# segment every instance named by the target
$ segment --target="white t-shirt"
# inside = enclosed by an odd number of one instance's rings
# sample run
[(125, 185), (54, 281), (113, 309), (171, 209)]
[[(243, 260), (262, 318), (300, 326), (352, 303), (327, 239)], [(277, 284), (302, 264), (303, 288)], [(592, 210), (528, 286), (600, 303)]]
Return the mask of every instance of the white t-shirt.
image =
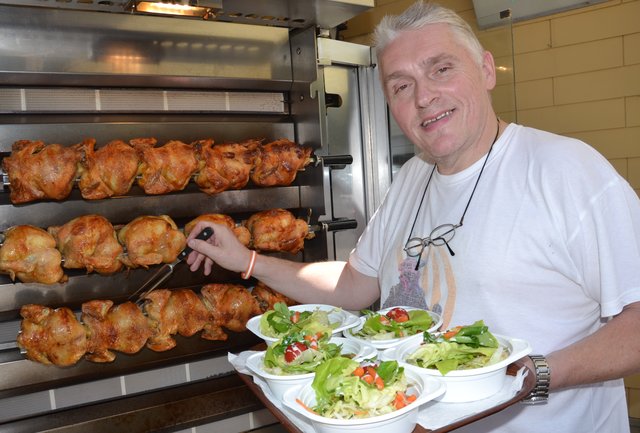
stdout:
[[(640, 300), (640, 200), (628, 184), (598, 152), (577, 140), (510, 123), (494, 146), (461, 227), (456, 230), (454, 238), (448, 243), (455, 255), (450, 255), (446, 246), (433, 246), (424, 252), (419, 270), (415, 271), (416, 259), (406, 256), (402, 249), (409, 237), (427, 237), (436, 226), (459, 222), (485, 158), (461, 172), (451, 175), (434, 173), (420, 209), (419, 204), (433, 166), (417, 156), (404, 165), (349, 258), (349, 262), (357, 271), (379, 279), (382, 305), (408, 305), (425, 306), (444, 315), (444, 327), (469, 324), (482, 318), (493, 333), (522, 338), (530, 342), (534, 353), (548, 354), (592, 334), (626, 305)], [(630, 430), (622, 379), (553, 392), (547, 405), (532, 406), (516, 405), (460, 431), (585, 433), (624, 432)], [(410, 232), (417, 213), (415, 228)]]

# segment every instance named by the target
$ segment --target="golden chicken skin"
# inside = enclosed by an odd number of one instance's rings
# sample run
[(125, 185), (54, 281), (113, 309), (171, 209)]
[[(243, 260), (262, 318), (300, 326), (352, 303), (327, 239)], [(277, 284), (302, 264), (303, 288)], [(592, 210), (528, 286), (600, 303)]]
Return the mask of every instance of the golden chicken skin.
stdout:
[(172, 140), (161, 146), (156, 147), (156, 138), (140, 138), (130, 140), (131, 145), (137, 150), (141, 161), (137, 171), (140, 176), (137, 180), (138, 185), (148, 194), (153, 195), (163, 194), (183, 190), (187, 185), (198, 167), (193, 146), (177, 140)]
[(254, 169), (251, 174), (251, 180), (255, 185), (264, 187), (275, 186), (288, 186), (294, 181), (298, 172), (312, 162), (311, 155), (312, 148), (301, 146), (287, 139), (280, 139), (261, 146), (260, 151), (256, 159)]
[(262, 140), (251, 139), (238, 143), (224, 143), (214, 145), (213, 139), (204, 139), (193, 143), (198, 161), (198, 173), (195, 178), (195, 182), (203, 192), (212, 195), (227, 190), (241, 189), (247, 185), (258, 153), (258, 147)]
[(116, 305), (110, 300), (92, 300), (82, 304), (82, 313), (81, 320), (87, 330), (87, 349), (86, 358), (90, 361), (100, 363), (115, 361), (116, 356), (114, 351), (130, 354), (137, 353), (143, 348), (151, 334), (151, 328), (146, 317), (137, 305), (131, 301)]
[(52, 284), (60, 282), (65, 282), (67, 278), (62, 269), (62, 255), (56, 248), (56, 242), (53, 236), (43, 229), (29, 225), (19, 225), (7, 229), (4, 234), (5, 238), (0, 250), (0, 272), (7, 273), (13, 281), (17, 279), (24, 283), (34, 283)]
[(64, 268), (71, 269), (85, 269), (89, 272), (97, 272), (101, 274), (109, 274), (119, 271), (123, 266), (122, 262), (123, 248), (118, 241), (115, 229), (109, 221), (102, 216), (92, 214), (75, 218), (61, 226), (50, 226), (47, 231), (54, 237), (57, 247), (64, 259)]
[(172, 335), (179, 334), (188, 338), (203, 329), (210, 319), (210, 312), (197, 294), (191, 290), (185, 289), (170, 290), (166, 289), (158, 289), (147, 294), (144, 299), (143, 308), (151, 326), (151, 335), (146, 345), (149, 349), (159, 352), (171, 349), (177, 344)]
[(73, 187), (78, 169), (77, 167), (82, 155), (77, 146), (66, 147), (59, 144), (46, 144), (42, 141), (20, 140), (13, 144), (11, 155), (3, 159), (2, 168), (9, 177), (10, 187), (10, 199), (12, 203), (19, 204), (43, 199), (62, 200), (68, 197)]
[(140, 161), (138, 153), (132, 146), (121, 140), (113, 140), (95, 151), (95, 139), (86, 139), (79, 146), (83, 156), (78, 166), (79, 181), (78, 185), (83, 198), (89, 200), (105, 199), (109, 197), (126, 195), (129, 191), (136, 178)]
[(244, 224), (251, 233), (251, 246), (258, 251), (283, 252), (287, 252), (295, 254), (303, 249), (305, 239), (310, 239), (315, 236), (313, 232), (310, 232), (307, 222), (301, 219), (296, 218), (292, 213), (284, 209), (271, 209), (252, 214)]
[(254, 316), (262, 313), (257, 300), (252, 296), (251, 292), (242, 285), (232, 284), (208, 284), (201, 289), (201, 294), (204, 304), (210, 312), (212, 318), (210, 322), (206, 324), (201, 337), (210, 340), (227, 340), (228, 336), (223, 328), (236, 332), (241, 332), (246, 330), (246, 324), (249, 319)]
[(282, 294), (268, 286), (261, 281), (258, 281), (255, 287), (251, 291), (252, 295), (256, 298), (262, 311), (265, 312), (269, 310), (273, 310), (276, 303), (284, 303), (288, 306), (297, 305), (296, 301)]
[(120, 244), (124, 246), (126, 253), (122, 258), (123, 263), (130, 268), (145, 267), (162, 263), (172, 263), (186, 246), (186, 237), (177, 227), (174, 221), (166, 215), (158, 216), (139, 216), (120, 229), (117, 234)]
[(74, 365), (83, 357), (87, 349), (87, 340), (85, 328), (80, 324), (71, 310), (65, 307), (54, 309), (45, 306), (33, 304), (28, 304), (21, 308), (20, 313), (23, 318), (17, 340), (18, 346), (24, 351), (27, 358), (43, 364), (64, 367)]
[(238, 239), (243, 245), (248, 246), (250, 242), (250, 234), (248, 229), (243, 226), (236, 226), (235, 221), (230, 216), (222, 214), (203, 214), (188, 222), (184, 227), (185, 235), (188, 236), (198, 222), (203, 221), (209, 222), (226, 226), (232, 230)]

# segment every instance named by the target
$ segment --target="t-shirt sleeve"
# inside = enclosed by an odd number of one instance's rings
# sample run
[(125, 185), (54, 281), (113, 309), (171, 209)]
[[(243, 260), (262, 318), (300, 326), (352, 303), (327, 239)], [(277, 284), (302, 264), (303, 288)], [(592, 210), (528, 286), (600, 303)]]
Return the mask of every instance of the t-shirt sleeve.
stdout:
[(398, 229), (395, 220), (406, 212), (413, 208), (417, 200), (412, 196), (418, 193), (415, 187), (416, 179), (423, 177), (426, 164), (418, 157), (412, 157), (400, 170), (396, 175), (391, 186), (387, 192), (383, 201), (368, 223), (355, 248), (351, 252), (348, 262), (356, 270), (368, 276), (377, 277), (385, 254), (390, 247), (390, 243)]
[[(572, 220), (565, 222), (568, 227), (573, 227), (568, 234), (568, 249), (577, 268), (587, 295), (599, 302), (601, 306), (601, 317), (611, 317), (621, 312), (624, 306), (640, 300), (640, 201), (626, 180), (617, 174), (601, 155), (590, 149), (591, 153), (582, 154), (585, 160), (577, 182), (572, 183), (570, 194), (564, 195), (571, 198), (564, 206), (572, 206), (571, 210), (565, 208), (563, 215), (570, 215), (574, 212)], [(582, 204), (575, 207), (576, 202)]]

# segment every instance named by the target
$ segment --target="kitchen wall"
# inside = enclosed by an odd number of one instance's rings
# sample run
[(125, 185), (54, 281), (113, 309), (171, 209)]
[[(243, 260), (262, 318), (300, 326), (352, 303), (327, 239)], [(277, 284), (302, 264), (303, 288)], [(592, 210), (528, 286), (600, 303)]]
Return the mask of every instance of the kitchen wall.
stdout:
[[(604, 3), (513, 24), (513, 42), (515, 75), (507, 68), (499, 74), (497, 86), (493, 94), (494, 105), (502, 118), (526, 125), (581, 139), (589, 143), (603, 154), (640, 195), (640, 0), (611, 0)], [(370, 44), (371, 30), (385, 14), (395, 14), (412, 4), (414, 0), (376, 0), (376, 8), (351, 20), (340, 34), (343, 39), (353, 43)], [(504, 30), (478, 30), (472, 0), (440, 0), (439, 3), (455, 10), (476, 30), (485, 47), (494, 53), (497, 63), (503, 63), (511, 48), (503, 39)], [(630, 417), (640, 418), (640, 375), (626, 379)], [(514, 97), (514, 75), (515, 79), (515, 102)]]
[[(513, 41), (515, 73), (515, 98), (518, 123), (582, 139), (600, 151), (629, 182), (640, 196), (640, 0), (611, 0), (594, 6), (586, 7), (531, 20), (513, 23)], [(412, 4), (414, 0), (377, 0), (375, 8), (347, 22), (347, 29), (340, 32), (341, 37), (350, 42), (369, 44), (371, 30), (385, 14), (395, 14)], [(502, 34), (504, 30), (478, 30), (471, 0), (440, 0), (439, 3), (455, 10), (473, 26), (486, 48), (492, 51), (498, 62), (508, 55)], [(508, 70), (501, 73), (493, 95), (495, 108), (504, 119), (516, 120), (513, 110), (513, 74)]]

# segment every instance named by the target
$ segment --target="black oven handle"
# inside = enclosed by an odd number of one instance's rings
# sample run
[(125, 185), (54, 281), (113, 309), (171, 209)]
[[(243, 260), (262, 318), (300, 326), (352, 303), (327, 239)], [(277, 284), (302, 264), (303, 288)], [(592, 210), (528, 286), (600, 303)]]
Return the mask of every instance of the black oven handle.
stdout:
[(321, 156), (315, 155), (313, 157), (316, 166), (322, 163), (326, 167), (334, 168), (335, 169), (342, 168), (353, 163), (353, 159), (352, 155), (325, 155)]
[(310, 231), (315, 232), (321, 231), (328, 232), (344, 230), (355, 229), (358, 225), (356, 220), (352, 219), (341, 218), (329, 221), (318, 221), (318, 223), (309, 227)]

